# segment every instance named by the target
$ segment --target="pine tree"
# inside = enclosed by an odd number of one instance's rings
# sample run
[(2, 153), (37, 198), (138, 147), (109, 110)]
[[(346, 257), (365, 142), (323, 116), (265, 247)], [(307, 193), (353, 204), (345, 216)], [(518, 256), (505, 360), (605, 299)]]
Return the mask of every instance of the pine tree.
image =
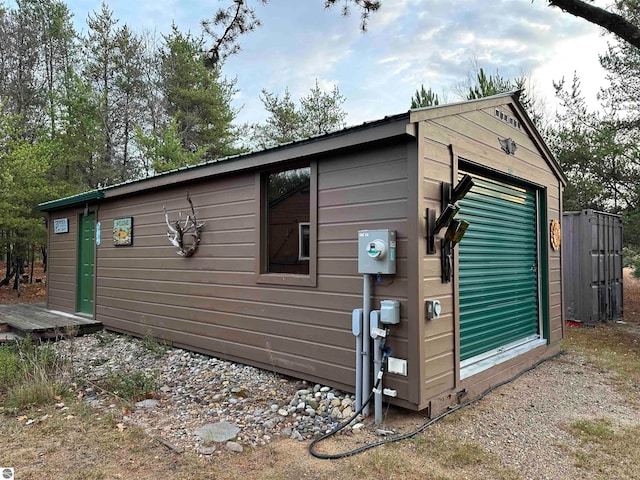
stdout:
[(437, 94), (433, 92), (431, 88), (427, 90), (425, 89), (423, 84), (421, 84), (421, 88), (415, 92), (414, 96), (411, 99), (411, 106), (410, 108), (414, 109), (419, 108), (439, 105), (440, 102)]

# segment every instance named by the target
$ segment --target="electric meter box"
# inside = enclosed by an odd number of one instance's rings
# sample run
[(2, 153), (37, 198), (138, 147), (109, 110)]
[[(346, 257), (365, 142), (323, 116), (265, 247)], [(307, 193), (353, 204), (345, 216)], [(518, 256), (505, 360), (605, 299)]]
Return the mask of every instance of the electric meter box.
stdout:
[(358, 273), (365, 274), (396, 274), (396, 232), (393, 230), (384, 230), (360, 230), (358, 233)]

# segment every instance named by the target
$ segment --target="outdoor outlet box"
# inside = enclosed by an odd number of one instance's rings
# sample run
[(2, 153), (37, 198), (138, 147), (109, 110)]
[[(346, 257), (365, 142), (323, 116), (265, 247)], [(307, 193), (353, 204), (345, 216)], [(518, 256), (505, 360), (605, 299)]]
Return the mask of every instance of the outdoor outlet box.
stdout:
[(425, 314), (427, 319), (435, 319), (440, 317), (441, 313), (441, 304), (439, 300), (425, 300)]
[(400, 302), (397, 300), (381, 300), (380, 317), (380, 322), (383, 324), (398, 324), (400, 321)]
[(388, 357), (387, 369), (388, 373), (392, 373), (404, 376), (407, 376), (407, 361), (405, 360), (392, 357)]
[(360, 230), (358, 233), (358, 273), (365, 274), (396, 274), (396, 232), (393, 230), (384, 230)]

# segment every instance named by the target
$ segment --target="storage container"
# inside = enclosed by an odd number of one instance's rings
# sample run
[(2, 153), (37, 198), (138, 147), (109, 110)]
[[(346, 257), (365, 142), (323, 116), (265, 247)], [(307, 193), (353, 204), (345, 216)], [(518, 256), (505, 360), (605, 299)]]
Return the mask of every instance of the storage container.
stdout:
[(563, 212), (562, 241), (564, 308), (564, 320), (591, 325), (601, 322), (618, 319), (623, 313), (623, 264), (622, 260), (623, 240), (623, 226), (621, 216), (589, 209), (576, 212)]

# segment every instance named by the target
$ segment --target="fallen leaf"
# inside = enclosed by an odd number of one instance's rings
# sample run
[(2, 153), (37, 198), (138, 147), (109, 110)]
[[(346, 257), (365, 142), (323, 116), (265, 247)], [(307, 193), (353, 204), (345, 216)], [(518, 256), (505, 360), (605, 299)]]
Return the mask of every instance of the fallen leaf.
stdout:
[(16, 419), (20, 422), (22, 422), (28, 419), (28, 416), (24, 415), (20, 416)]
[(72, 414), (70, 414), (66, 416), (65, 419), (68, 420), (75, 418), (76, 417)]
[(59, 395), (55, 395), (57, 396), (54, 396), (54, 399), (57, 401), (61, 401), (62, 399), (63, 398)]
[(124, 415), (125, 416), (130, 414), (131, 412), (131, 411), (128, 407), (124, 406), (122, 408), (122, 415)]
[(117, 429), (121, 432), (123, 432), (125, 428), (124, 424), (122, 423), (118, 423), (116, 426)]
[(55, 404), (55, 408), (61, 409), (65, 407), (65, 404), (62, 402)]
[(77, 398), (83, 398), (84, 394), (84, 392), (83, 391), (79, 391), (77, 395)]

